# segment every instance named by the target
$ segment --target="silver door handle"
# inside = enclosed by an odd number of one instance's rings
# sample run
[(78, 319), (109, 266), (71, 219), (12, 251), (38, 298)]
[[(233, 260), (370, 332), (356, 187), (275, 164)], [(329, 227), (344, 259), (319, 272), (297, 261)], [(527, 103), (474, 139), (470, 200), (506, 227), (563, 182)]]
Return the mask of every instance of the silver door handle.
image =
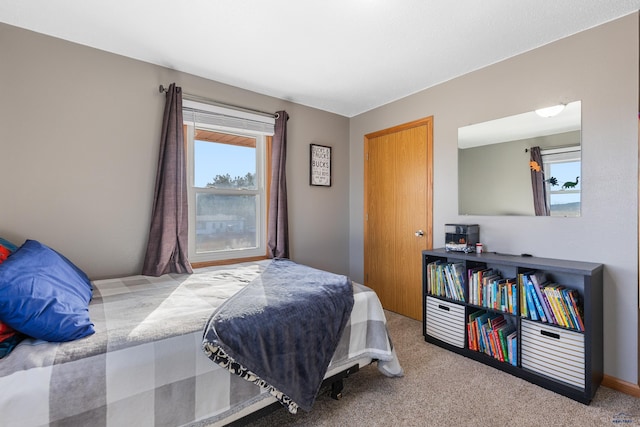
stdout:
[(418, 230), (414, 233), (416, 237), (420, 237), (424, 236), (424, 234), (423, 230)]

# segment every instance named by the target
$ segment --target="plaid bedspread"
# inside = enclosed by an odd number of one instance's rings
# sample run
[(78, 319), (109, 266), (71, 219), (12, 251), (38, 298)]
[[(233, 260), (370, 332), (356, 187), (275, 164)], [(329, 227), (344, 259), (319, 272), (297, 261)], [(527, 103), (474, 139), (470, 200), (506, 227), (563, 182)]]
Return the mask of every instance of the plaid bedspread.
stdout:
[[(96, 330), (94, 335), (69, 343), (51, 343), (27, 339), (18, 345), (11, 354), (0, 361), (0, 426), (32, 426), (53, 425), (76, 426), (160, 426), (203, 425), (223, 419), (270, 396), (257, 386), (231, 374), (208, 359), (202, 350), (203, 328), (214, 309), (260, 274), (269, 261), (197, 269), (193, 275), (138, 276), (94, 281), (94, 297), (90, 305), (90, 314)], [(384, 313), (374, 292), (361, 285), (354, 284), (354, 308), (330, 367), (348, 366), (352, 360), (362, 356), (379, 359), (378, 368), (387, 375), (401, 375), (402, 371), (387, 336)]]

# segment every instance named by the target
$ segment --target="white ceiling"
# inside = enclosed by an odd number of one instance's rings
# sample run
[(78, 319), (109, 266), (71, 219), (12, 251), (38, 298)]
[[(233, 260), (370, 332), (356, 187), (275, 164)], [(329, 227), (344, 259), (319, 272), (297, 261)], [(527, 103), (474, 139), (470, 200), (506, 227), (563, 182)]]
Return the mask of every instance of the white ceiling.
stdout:
[(242, 88), (350, 117), (467, 73), (636, 11), (640, 8), (640, 0), (272, 0), (111, 0), (1, 0), (0, 21), (5, 23), (199, 76)]

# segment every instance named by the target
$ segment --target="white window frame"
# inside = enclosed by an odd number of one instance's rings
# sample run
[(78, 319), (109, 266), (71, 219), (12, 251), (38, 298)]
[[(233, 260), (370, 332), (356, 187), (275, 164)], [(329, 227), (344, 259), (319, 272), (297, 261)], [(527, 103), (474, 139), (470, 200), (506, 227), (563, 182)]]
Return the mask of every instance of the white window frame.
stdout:
[[(188, 258), (191, 263), (209, 262), (266, 256), (267, 250), (267, 224), (266, 157), (266, 135), (273, 135), (273, 126), (274, 120), (242, 111), (238, 112), (216, 106), (185, 100), (182, 107), (196, 108), (214, 114), (207, 119), (199, 120), (199, 114), (185, 115), (184, 124), (186, 128), (185, 138), (187, 147), (187, 178), (189, 229)], [(194, 169), (195, 159), (194, 146), (196, 129), (226, 133), (256, 138), (256, 190), (240, 189), (223, 189), (194, 187)], [(256, 213), (256, 248), (238, 249), (201, 253), (196, 252), (196, 193), (228, 195), (237, 195), (248, 194), (257, 196)], [(230, 123), (234, 126), (226, 126), (215, 123)], [(255, 121), (250, 120), (257, 118), (259, 122), (256, 130)], [(249, 122), (251, 126), (244, 126), (243, 122)], [(217, 120), (216, 113), (222, 120)]]

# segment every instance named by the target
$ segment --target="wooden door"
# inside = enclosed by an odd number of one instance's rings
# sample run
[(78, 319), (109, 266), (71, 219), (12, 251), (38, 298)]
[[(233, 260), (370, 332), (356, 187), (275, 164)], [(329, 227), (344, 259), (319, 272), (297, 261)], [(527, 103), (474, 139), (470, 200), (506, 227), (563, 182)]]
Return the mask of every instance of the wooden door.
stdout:
[(422, 274), (421, 251), (432, 248), (432, 190), (433, 186), (432, 157), (432, 116), (392, 128), (365, 135), (364, 150), (365, 161), (364, 262), (365, 284), (376, 291), (384, 308), (422, 321)]

